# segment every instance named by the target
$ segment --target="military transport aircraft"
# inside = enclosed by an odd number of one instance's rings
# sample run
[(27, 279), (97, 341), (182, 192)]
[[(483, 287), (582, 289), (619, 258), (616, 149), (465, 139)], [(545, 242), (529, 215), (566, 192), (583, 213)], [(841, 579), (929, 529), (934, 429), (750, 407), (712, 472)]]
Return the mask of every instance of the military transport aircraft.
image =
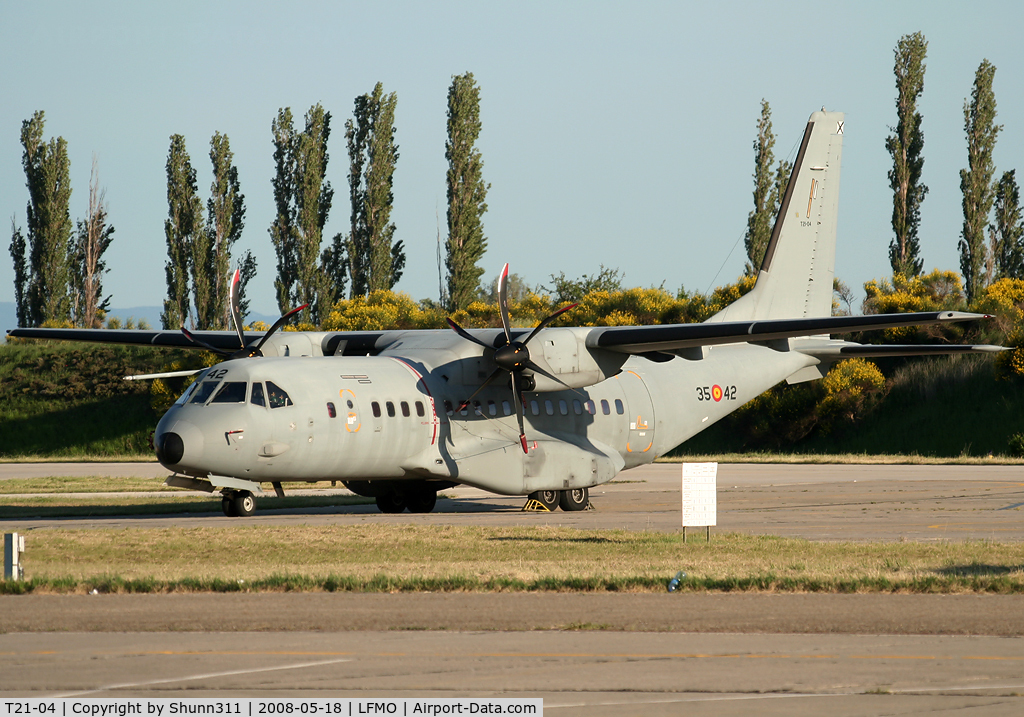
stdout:
[(264, 332), (242, 332), (236, 294), (231, 297), (235, 332), (15, 329), (9, 336), (200, 348), (223, 354), (227, 360), (205, 369), (164, 415), (155, 432), (156, 457), (171, 472), (170, 485), (220, 492), (226, 516), (251, 516), (263, 481), (282, 496), (281, 481), (340, 481), (357, 494), (373, 497), (383, 512), (430, 512), (439, 490), (463, 483), (503, 495), (529, 495), (549, 509), (580, 510), (588, 507), (588, 489), (611, 480), (620, 471), (647, 464), (780, 381), (795, 383), (823, 377), (834, 362), (845, 358), (997, 351), (995, 346), (871, 346), (830, 339), (828, 334), (979, 319), (983, 315), (949, 312), (831, 317), (839, 175), (845, 116), (824, 110), (811, 114), (754, 290), (701, 324), (572, 328), (550, 327), (552, 320), (573, 307), (562, 308), (533, 329), (512, 328), (507, 298), (507, 264), (498, 283), (502, 329), (467, 330), (448, 320), (453, 331), (277, 332), (298, 308)]

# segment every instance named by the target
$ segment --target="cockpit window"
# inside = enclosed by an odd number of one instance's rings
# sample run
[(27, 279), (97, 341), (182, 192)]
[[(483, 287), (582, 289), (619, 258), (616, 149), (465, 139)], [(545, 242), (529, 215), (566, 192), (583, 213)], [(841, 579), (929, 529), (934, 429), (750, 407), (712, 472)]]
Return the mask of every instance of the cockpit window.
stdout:
[(198, 387), (199, 383), (193, 381), (186, 389), (181, 395), (175, 402), (176, 405), (182, 405), (186, 402), (193, 391)]
[(271, 381), (266, 382), (269, 399), (269, 405), (271, 409), (293, 405), (289, 396), (286, 392)]
[(254, 405), (262, 406), (266, 405), (264, 394), (263, 384), (260, 381), (253, 384), (250, 402)]
[(218, 380), (211, 380), (209, 381), (204, 381), (200, 384), (199, 389), (195, 391), (189, 403), (198, 404), (205, 404), (217, 386), (221, 382)]
[(224, 382), (211, 401), (210, 404), (225, 403), (244, 403), (246, 398), (247, 382)]

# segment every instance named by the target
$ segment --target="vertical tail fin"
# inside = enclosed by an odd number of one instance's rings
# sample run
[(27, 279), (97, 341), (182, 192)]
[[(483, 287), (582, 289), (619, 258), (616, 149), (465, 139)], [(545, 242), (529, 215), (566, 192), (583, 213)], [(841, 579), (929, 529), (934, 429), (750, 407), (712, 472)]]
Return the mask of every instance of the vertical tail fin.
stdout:
[(822, 110), (810, 116), (790, 180), (753, 290), (714, 316), (708, 321), (726, 321), (754, 319), (817, 317), (830, 316), (832, 307), (836, 230), (844, 114)]

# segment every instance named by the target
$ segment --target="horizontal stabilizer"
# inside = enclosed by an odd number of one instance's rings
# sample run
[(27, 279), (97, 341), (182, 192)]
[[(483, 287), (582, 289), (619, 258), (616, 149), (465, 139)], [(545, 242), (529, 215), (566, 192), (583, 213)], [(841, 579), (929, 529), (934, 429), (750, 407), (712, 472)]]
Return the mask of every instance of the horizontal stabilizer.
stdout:
[(949, 311), (875, 315), (819, 317), (754, 321), (713, 322), (634, 327), (609, 327), (592, 330), (587, 337), (586, 344), (589, 348), (598, 348), (630, 354), (640, 354), (656, 351), (671, 351), (695, 347), (739, 343), (760, 342), (799, 337), (956, 322), (992, 318), (988, 315)]
[(827, 360), (847, 358), (878, 358), (916, 356), (926, 356), (958, 354), (998, 353), (1012, 349), (1006, 347), (991, 345), (966, 345), (944, 344), (912, 345), (868, 345), (837, 342), (832, 345), (810, 346), (795, 345), (794, 349), (804, 354)]

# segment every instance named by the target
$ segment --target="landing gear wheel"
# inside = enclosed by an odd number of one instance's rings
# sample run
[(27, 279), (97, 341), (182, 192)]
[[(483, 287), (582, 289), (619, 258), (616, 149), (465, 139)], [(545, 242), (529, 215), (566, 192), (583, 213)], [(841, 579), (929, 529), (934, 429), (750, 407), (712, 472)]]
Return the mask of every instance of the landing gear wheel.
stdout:
[(436, 505), (437, 492), (429, 488), (406, 496), (406, 502), (411, 513), (431, 513)]
[(231, 498), (232, 508), (235, 516), (240, 517), (247, 517), (255, 514), (256, 504), (255, 499), (252, 493), (247, 491), (242, 491), (234, 494)]
[(403, 512), (406, 507), (406, 502), (404, 498), (398, 495), (391, 493), (381, 495), (376, 498), (376, 503), (381, 512), (393, 514)]
[(222, 499), (222, 511), (226, 517), (237, 517), (237, 515), (234, 511), (233, 503), (231, 498), (225, 495)]
[(587, 488), (581, 488), (579, 489), (565, 490), (561, 492), (561, 496), (559, 501), (559, 505), (563, 511), (581, 511), (586, 509), (589, 503), (589, 492)]
[(560, 496), (562, 492), (557, 490), (543, 490), (534, 492), (529, 495), (530, 499), (538, 501), (540, 503), (550, 511), (554, 511), (559, 505)]

